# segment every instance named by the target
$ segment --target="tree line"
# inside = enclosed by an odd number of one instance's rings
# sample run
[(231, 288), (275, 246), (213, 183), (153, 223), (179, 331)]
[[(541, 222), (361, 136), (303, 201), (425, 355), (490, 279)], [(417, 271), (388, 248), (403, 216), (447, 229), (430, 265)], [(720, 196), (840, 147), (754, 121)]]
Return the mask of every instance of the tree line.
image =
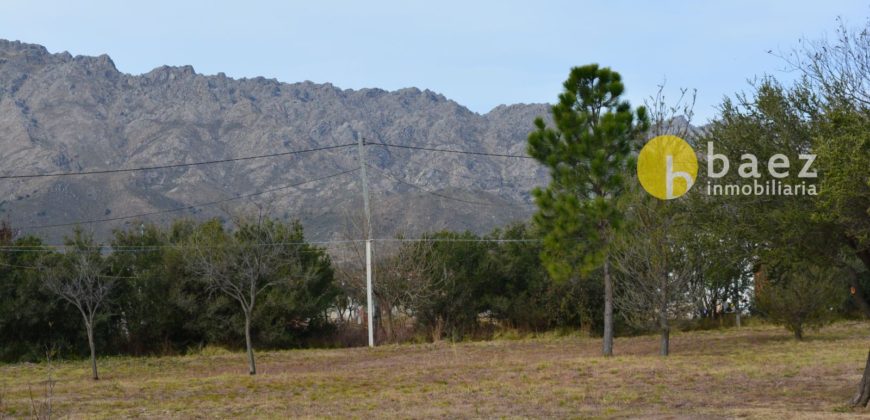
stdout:
[[(363, 267), (352, 258), (333, 259), (325, 248), (307, 243), (299, 222), (285, 222), (260, 216), (199, 222), (182, 219), (165, 228), (151, 223), (115, 231), (109, 244), (101, 244), (81, 229), (73, 229), (61, 248), (45, 246), (37, 236), (15, 237), (8, 223), (0, 227), (0, 357), (5, 361), (40, 360), (49, 347), (68, 357), (91, 356), (93, 378), (98, 378), (98, 355), (154, 355), (184, 353), (213, 345), (247, 350), (250, 374), (256, 373), (254, 348), (275, 349), (305, 347), (363, 345), (365, 328), (358, 313), (365, 303)], [(468, 232), (439, 231), (411, 239), (400, 237), (377, 245), (375, 298), (377, 333), (379, 343), (487, 338), (504, 331), (534, 332), (579, 330), (598, 335), (603, 334), (603, 274), (600, 270), (562, 281), (554, 281), (541, 258), (545, 246), (539, 229), (532, 224), (515, 224), (481, 236)], [(684, 261), (692, 274), (665, 292), (642, 280), (645, 271), (631, 267), (632, 262), (656, 259), (641, 251), (661, 240), (644, 225), (641, 231), (646, 242), (624, 241), (615, 247), (615, 329), (622, 335), (654, 330), (668, 331), (675, 321), (686, 327), (735, 316), (735, 312), (756, 310), (729, 303), (752, 300), (748, 275), (736, 268), (732, 255), (695, 255)], [(849, 315), (848, 301), (839, 301), (834, 315)], [(799, 302), (788, 302), (780, 313), (802, 308)], [(649, 207), (634, 211), (655, 212)]]
[(340, 291), (335, 285), (330, 259), (323, 249), (306, 244), (299, 223), (280, 223), (267, 219), (239, 219), (229, 229), (216, 219), (204, 222), (178, 221), (166, 230), (154, 225), (115, 231), (109, 246), (103, 246), (82, 230), (77, 228), (65, 239), (63, 248), (45, 247), (37, 237), (11, 238), (11, 227), (3, 226), (0, 285), (0, 356), (4, 360), (34, 360), (48, 348), (56, 348), (68, 355), (94, 353), (143, 355), (177, 353), (208, 344), (239, 346), (240, 337), (250, 353), (251, 373), (255, 372), (251, 342), (252, 334), (260, 345), (273, 348), (298, 346), (310, 336), (329, 330), (328, 311)]

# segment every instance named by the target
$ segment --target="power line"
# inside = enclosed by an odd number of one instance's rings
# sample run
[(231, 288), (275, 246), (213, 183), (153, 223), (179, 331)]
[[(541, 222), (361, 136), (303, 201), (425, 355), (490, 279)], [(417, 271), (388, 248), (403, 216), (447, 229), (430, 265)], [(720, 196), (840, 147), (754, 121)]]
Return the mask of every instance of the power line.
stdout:
[[(14, 179), (69, 176), (131, 172), (194, 166), (267, 158), (319, 151), (327, 151), (351, 146), (355, 143), (347, 143), (310, 149), (282, 152), (270, 154), (188, 163), (183, 163), (132, 168), (110, 169), (70, 173), (24, 174), (0, 175), (0, 179)], [(354, 169), (334, 174), (293, 184), (230, 198), (194, 204), (163, 210), (113, 217), (43, 225), (36, 225), (24, 226), (20, 228), (33, 230), (117, 221), (144, 217), (187, 210), (219, 204), (265, 194), (343, 175), (358, 170)], [(503, 207), (516, 207), (516, 206), (468, 200), (429, 190), (423, 187), (407, 181), (393, 175), (382, 169), (368, 165), (394, 181), (411, 187), (440, 198), (475, 205)], [(367, 142), (368, 144), (417, 150), (503, 157), (532, 159), (528, 156), (453, 150), (391, 144), (387, 143)]]
[[(28, 269), (40, 271), (40, 267), (28, 266), (24, 266), (4, 263), (0, 263), (0, 266), (10, 267), (11, 268)], [(137, 279), (138, 277), (123, 276), (101, 275), (96, 276), (102, 278), (125, 279)]]
[[(45, 244), (41, 245), (10, 245), (0, 246), (0, 252), (54, 252), (69, 248), (90, 250), (105, 249), (112, 252), (131, 252), (154, 251), (166, 249), (182, 249), (195, 247), (187, 244), (132, 245), (123, 246), (99, 245), (86, 246), (59, 244)], [(396, 242), (400, 243), (415, 242), (445, 242), (468, 243), (537, 243), (543, 240), (539, 238), (504, 239), (498, 238), (427, 238), (373, 238), (372, 242)], [(349, 240), (295, 241), (243, 244), (241, 246), (253, 247), (258, 246), (265, 247), (274, 246), (309, 245), (307, 246), (365, 243), (364, 239), (353, 239)], [(196, 248), (216, 248), (220, 246), (197, 245)], [(16, 266), (0, 262), (0, 264), (12, 267)], [(311, 252), (322, 252), (320, 248)], [(20, 268), (30, 268), (21, 266)]]
[(529, 243), (542, 242), (544, 239), (536, 238), (514, 239), (484, 238), (384, 238), (380, 239), (375, 239), (376, 241), (387, 242), (473, 242), (496, 243)]
[[(383, 169), (370, 165), (367, 166), (377, 171), (386, 177), (394, 181), (414, 188), (431, 195), (446, 199), (475, 205), (499, 207), (517, 207), (519, 206), (508, 204), (491, 203), (467, 200), (430, 190), (423, 187), (407, 181), (395, 176)], [(529, 205), (523, 204), (524, 207)]]
[[(189, 246), (163, 247), (159, 246), (147, 247), (148, 246), (139, 249), (131, 248), (114, 249), (110, 247), (106, 247), (110, 254), (121, 253), (135, 253), (158, 252), (162, 251), (165, 249), (184, 249), (193, 248)], [(66, 251), (63, 247), (50, 247), (39, 249), (18, 249), (14, 248), (0, 248), (0, 253), (51, 253), (63, 251)], [(298, 250), (293, 252), (302, 253), (311, 253), (316, 254), (324, 251), (320, 249), (314, 249), (310, 250)], [(207, 250), (212, 247), (206, 247)], [(285, 244), (281, 246), (289, 246)], [(280, 244), (273, 244), (276, 246)]]
[[(35, 250), (51, 248), (54, 249), (62, 249), (67, 248), (93, 250), (106, 248), (111, 250), (144, 249), (184, 248), (190, 246), (183, 244), (168, 244), (146, 245), (124, 245), (120, 246), (104, 245), (95, 244), (86, 246), (82, 245), (53, 244), (31, 245), (12, 245), (0, 246), (0, 250), (11, 249), (26, 249)], [(324, 241), (292, 241), (274, 242), (252, 243), (245, 243), (240, 246), (275, 246), (298, 245), (317, 245), (347, 243), (363, 242), (365, 240), (328, 240)], [(198, 248), (218, 248), (224, 245), (197, 245)]]
[[(523, 203), (518, 205), (514, 204), (502, 204), (490, 203), (467, 200), (430, 190), (418, 185), (395, 176), (385, 169), (374, 166), (370, 164), (366, 164), (366, 166), (377, 171), (386, 177), (398, 183), (406, 185), (426, 193), (441, 198), (469, 204), (476, 205), (498, 207), (530, 207), (534, 205)], [(396, 145), (380, 142), (371, 142), (364, 139), (362, 145), (378, 145), (390, 147), (399, 147), (413, 149), (430, 150), (448, 152), (464, 153), (466, 152), (426, 148), (413, 146), (406, 146)], [(493, 154), (488, 155), (507, 157), (530, 158), (527, 156)], [(467, 152), (471, 154), (486, 154), (481, 152)]]
[(382, 146), (392, 148), (398, 148), (439, 152), (461, 154), (476, 155), (496, 157), (516, 158), (527, 159), (535, 159), (532, 157), (524, 155), (493, 153), (474, 151), (468, 151), (433, 148), (420, 146), (402, 145), (379, 142), (368, 142), (367, 144)]
[(359, 169), (354, 169), (348, 170), (317, 178), (284, 186), (229, 198), (168, 209), (130, 215), (107, 218), (86, 220), (46, 225), (39, 225), (25, 226), (18, 228), (23, 230), (30, 229), (30, 230), (72, 226), (107, 222), (137, 218), (192, 209), (195, 208), (209, 206), (242, 199), (296, 187), (315, 182), (337, 177), (348, 173), (355, 172)]
[(415, 184), (408, 182), (396, 177), (384, 170), (368, 165), (371, 168), (376, 170), (386, 177), (394, 181), (411, 187), (428, 194), (442, 198), (464, 203), (476, 205), (491, 206), (495, 204), (467, 200), (458, 198), (428, 190)]
[(248, 156), (236, 158), (230, 158), (217, 160), (188, 163), (182, 163), (142, 167), (98, 170), (77, 172), (52, 173), (44, 174), (22, 174), (0, 175), (0, 179), (19, 179), (48, 177), (79, 176), (97, 174), (119, 173), (141, 171), (175, 168), (215, 164), (269, 158), (342, 148), (355, 145), (352, 143), (301, 150), (290, 151), (261, 155)]

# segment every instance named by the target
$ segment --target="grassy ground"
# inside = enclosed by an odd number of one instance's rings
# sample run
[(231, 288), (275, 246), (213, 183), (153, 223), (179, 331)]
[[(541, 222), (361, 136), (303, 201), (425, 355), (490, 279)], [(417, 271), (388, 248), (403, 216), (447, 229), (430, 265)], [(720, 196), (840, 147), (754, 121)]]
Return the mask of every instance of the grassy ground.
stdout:
[[(54, 362), (52, 370), (56, 383), (52, 400), (54, 413), (75, 418), (160, 417), (388, 417), (579, 417), (640, 416), (666, 418), (699, 417), (807, 418), (870, 415), (870, 410), (852, 410), (846, 405), (859, 380), (869, 346), (870, 323), (842, 322), (809, 335), (804, 342), (795, 342), (785, 330), (770, 326), (675, 334), (672, 338), (672, 356), (666, 359), (656, 356), (658, 345), (655, 335), (616, 339), (616, 358), (600, 358), (600, 340), (583, 337), (551, 337), (471, 343), (386, 346), (374, 349), (306, 350), (259, 353), (260, 375), (248, 377), (243, 353), (233, 353), (156, 358), (104, 358), (99, 361), (103, 379), (91, 382), (86, 361)], [(44, 364), (0, 365), (0, 416), (29, 416), (32, 401), (41, 401), (48, 367)]]

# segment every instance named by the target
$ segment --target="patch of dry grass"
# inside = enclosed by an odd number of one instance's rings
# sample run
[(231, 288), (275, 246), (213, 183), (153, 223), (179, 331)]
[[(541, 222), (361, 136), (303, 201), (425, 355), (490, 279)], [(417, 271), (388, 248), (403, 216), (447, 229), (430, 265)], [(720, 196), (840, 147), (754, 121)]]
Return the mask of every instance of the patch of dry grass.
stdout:
[[(155, 358), (104, 358), (99, 361), (103, 380), (89, 381), (87, 361), (54, 362), (54, 412), (75, 418), (160, 417), (339, 417), (606, 417), (610, 416), (695, 417), (815, 418), (861, 414), (870, 415), (870, 411), (848, 409), (847, 402), (858, 382), (867, 352), (870, 323), (843, 321), (811, 335), (803, 342), (795, 342), (787, 331), (770, 326), (673, 334), (670, 358), (657, 357), (658, 344), (656, 335), (616, 339), (616, 358), (601, 358), (599, 339), (572, 336), (479, 342), (386, 346), (373, 349), (303, 350), (259, 353), (260, 375), (248, 377), (243, 354), (212, 351), (190, 356)], [(46, 377), (46, 366), (39, 364), (0, 365), (0, 389), (3, 393), (3, 416), (28, 416), (31, 389), (38, 389)]]

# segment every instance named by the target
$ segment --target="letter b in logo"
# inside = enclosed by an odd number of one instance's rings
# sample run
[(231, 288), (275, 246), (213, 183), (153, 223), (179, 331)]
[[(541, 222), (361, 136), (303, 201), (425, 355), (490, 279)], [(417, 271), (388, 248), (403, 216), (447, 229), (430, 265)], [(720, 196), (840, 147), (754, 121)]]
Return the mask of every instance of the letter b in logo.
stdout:
[(697, 158), (694, 151), (689, 144), (682, 139), (672, 135), (662, 135), (648, 141), (639, 154), (637, 170), (639, 180), (644, 189), (652, 195), (660, 199), (667, 200), (677, 198), (688, 192), (696, 179), (698, 167)]

